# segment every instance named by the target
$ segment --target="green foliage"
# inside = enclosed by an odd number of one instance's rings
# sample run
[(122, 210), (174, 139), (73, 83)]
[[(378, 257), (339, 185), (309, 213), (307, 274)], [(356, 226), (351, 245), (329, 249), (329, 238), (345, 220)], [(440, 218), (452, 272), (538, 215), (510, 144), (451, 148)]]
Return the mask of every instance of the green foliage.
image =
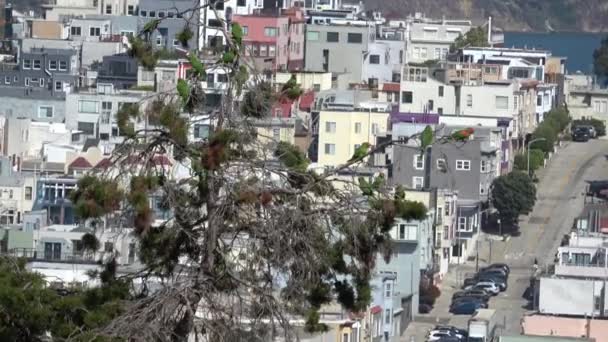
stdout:
[(75, 205), (75, 210), (78, 216), (85, 219), (92, 218), (97, 218), (109, 213), (111, 213), (120, 208), (120, 201), (122, 197), (122, 192), (119, 188), (117, 183), (112, 181), (97, 178), (94, 176), (86, 175), (79, 179), (77, 189), (71, 195), (71, 199)]
[(291, 100), (295, 100), (300, 97), (303, 93), (303, 90), (302, 90), (297, 82), (296, 77), (293, 73), (289, 80), (283, 86), (281, 90), (281, 94)]
[(90, 251), (94, 252), (100, 249), (100, 243), (99, 241), (95, 235), (91, 233), (85, 233), (81, 238), (82, 243), (85, 251)]
[(286, 142), (281, 141), (277, 145), (275, 152), (275, 156), (288, 168), (297, 172), (306, 172), (307, 169), (310, 163), (310, 161), (302, 151), (296, 146)]
[(243, 100), (241, 104), (241, 114), (246, 117), (259, 118), (267, 117), (270, 114), (271, 104), (276, 100), (270, 83), (263, 81), (251, 87), (243, 96)]
[(127, 103), (122, 105), (119, 109), (116, 114), (117, 121), (117, 125), (122, 135), (131, 136), (135, 133), (133, 122), (138, 119), (140, 113), (138, 104), (133, 103)]
[[(545, 154), (546, 153), (539, 149), (530, 149), (530, 170), (534, 171), (538, 169), (544, 165)], [(527, 170), (527, 153), (520, 153), (515, 156), (514, 161), (514, 166), (516, 170), (525, 171)]]
[(194, 33), (189, 26), (190, 25), (185, 25), (183, 29), (176, 35), (177, 40), (181, 43), (182, 47), (187, 48), (188, 48), (189, 44), (189, 41), (194, 37)]
[(155, 19), (150, 21), (149, 21), (145, 24), (143, 29), (143, 33), (148, 34), (150, 34), (154, 32), (158, 27), (161, 22), (161, 19)]
[(462, 34), (457, 37), (455, 41), (452, 45), (450, 49), (453, 51), (466, 47), (486, 47), (489, 45), (488, 42), (487, 30), (482, 27), (476, 27), (471, 29), (463, 36)]
[(605, 121), (597, 119), (590, 117), (592, 118), (587, 118), (578, 120), (574, 120), (572, 123), (572, 127), (581, 126), (579, 125), (589, 126), (593, 126), (595, 130), (598, 137), (605, 136), (606, 134), (606, 126)]
[(491, 189), (492, 204), (498, 211), (503, 224), (509, 225), (513, 225), (517, 224), (519, 215), (529, 213), (532, 209), (536, 200), (536, 188), (531, 178), (524, 173), (518, 171), (514, 171), (508, 174), (500, 176), (493, 181)]
[(183, 103), (187, 103), (190, 97), (190, 87), (187, 81), (183, 79), (179, 79), (176, 88), (177, 86), (177, 91), (183, 102)]
[(600, 46), (594, 50), (593, 57), (593, 62), (594, 72), (599, 78), (604, 80), (604, 84), (608, 84), (608, 37), (605, 37), (601, 42)]
[(230, 64), (234, 63), (236, 56), (234, 52), (232, 51), (228, 51), (224, 53), (222, 57), (222, 62), (225, 64)]
[(535, 142), (533, 147), (537, 148), (546, 153), (553, 152), (554, 146), (557, 141), (560, 134), (568, 126), (570, 119), (568, 111), (564, 108), (556, 108), (547, 113), (543, 121), (536, 128), (532, 135), (532, 139), (544, 138), (544, 141)]

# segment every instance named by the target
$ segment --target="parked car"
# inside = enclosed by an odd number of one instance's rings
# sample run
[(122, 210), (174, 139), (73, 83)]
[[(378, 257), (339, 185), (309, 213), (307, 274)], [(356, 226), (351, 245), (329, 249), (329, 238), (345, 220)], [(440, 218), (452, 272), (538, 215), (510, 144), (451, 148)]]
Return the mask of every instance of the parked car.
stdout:
[(491, 293), (492, 295), (496, 295), (501, 291), (499, 286), (496, 283), (492, 282), (479, 282), (470, 290), (483, 290), (487, 292), (487, 293)]
[(578, 142), (587, 142), (590, 138), (591, 140), (591, 133), (589, 129), (583, 126), (578, 126), (573, 130), (572, 135), (572, 140)]
[(467, 339), (465, 338), (461, 339), (457, 337), (453, 336), (449, 336), (447, 337), (443, 337), (436, 341), (439, 342), (463, 342)]
[(439, 331), (433, 330), (432, 332), (431, 330), (427, 336), (427, 341), (432, 342), (438, 341), (445, 337), (458, 337), (446, 330), (444, 331)]
[(456, 337), (460, 339), (464, 339), (467, 335), (462, 334), (457, 331), (453, 329), (438, 329), (436, 328), (430, 331), (429, 330), (428, 336), (435, 336), (440, 337), (452, 336)]
[(468, 331), (464, 329), (460, 329), (450, 325), (436, 325), (434, 329), (435, 330), (449, 330), (453, 332), (457, 335), (461, 335), (465, 337), (469, 336), (468, 335)]
[(508, 288), (507, 280), (503, 277), (493, 274), (483, 274), (478, 277), (478, 282), (492, 282), (496, 284), (500, 289), (500, 291), (504, 291)]
[(474, 301), (479, 301), (485, 303), (487, 303), (488, 300), (484, 298), (468, 296), (469, 297), (462, 297), (454, 299), (453, 299), (451, 304), (453, 305), (456, 303)]
[(584, 129), (586, 129), (589, 133), (591, 139), (597, 138), (597, 133), (593, 125), (579, 125), (574, 127), (573, 126), (573, 131), (574, 131), (581, 128)]
[(482, 270), (489, 269), (500, 269), (505, 271), (507, 275), (510, 273), (510, 268), (507, 264), (501, 263), (495, 263), (483, 268), (482, 269)]
[(503, 278), (506, 280), (508, 279), (508, 275), (504, 270), (498, 269), (487, 269), (489, 270), (484, 270), (479, 272), (478, 275), (478, 277), (482, 277), (485, 275), (490, 275), (494, 276), (495, 275)]
[(450, 312), (457, 315), (469, 315), (473, 314), (476, 310), (489, 307), (487, 304), (480, 301), (463, 301), (461, 302), (457, 302), (450, 306)]
[(463, 290), (467, 286), (476, 284), (478, 280), (477, 279), (476, 277), (471, 277), (473, 278), (466, 278), (463, 282), (463, 287), (462, 285)]
[(482, 298), (488, 300), (491, 295), (491, 294), (482, 289), (476, 289), (474, 290), (467, 290), (459, 291), (453, 294), (452, 298), (453, 300), (462, 297), (477, 297)]

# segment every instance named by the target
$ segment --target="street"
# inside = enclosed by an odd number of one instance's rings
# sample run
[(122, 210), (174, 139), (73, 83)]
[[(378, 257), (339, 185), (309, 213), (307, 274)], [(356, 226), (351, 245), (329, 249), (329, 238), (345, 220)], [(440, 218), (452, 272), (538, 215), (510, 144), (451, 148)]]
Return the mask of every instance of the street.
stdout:
[[(508, 283), (508, 290), (489, 300), (489, 308), (496, 309), (503, 326), (502, 333), (510, 335), (520, 335), (520, 319), (527, 311), (527, 301), (522, 297), (530, 282), (535, 257), (542, 269), (552, 263), (563, 236), (571, 230), (574, 220), (580, 213), (584, 204), (583, 200), (586, 181), (608, 178), (604, 171), (608, 163), (608, 140), (593, 140), (586, 143), (567, 143), (565, 147), (560, 148), (549, 162), (546, 168), (537, 172), (540, 180), (537, 186), (537, 201), (531, 214), (520, 218), (520, 234), (503, 241), (481, 233), (479, 240), (479, 263), (480, 267), (490, 262), (503, 262), (511, 265), (511, 272)], [(453, 316), (448, 311), (452, 294), (459, 290), (463, 279), (475, 272), (475, 260), (461, 265), (451, 265), (449, 273), (445, 276), (441, 285), (442, 293), (430, 314), (417, 316), (400, 341), (425, 341), (425, 332), (436, 323), (448, 323), (465, 329), (469, 316)]]

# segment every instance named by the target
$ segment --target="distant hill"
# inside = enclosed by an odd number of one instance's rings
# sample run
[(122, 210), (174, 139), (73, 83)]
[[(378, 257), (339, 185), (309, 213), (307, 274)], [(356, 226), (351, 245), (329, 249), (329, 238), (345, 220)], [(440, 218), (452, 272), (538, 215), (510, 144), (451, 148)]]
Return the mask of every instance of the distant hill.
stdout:
[[(389, 17), (401, 17), (418, 12), (424, 13), (427, 17), (438, 18), (444, 17), (454, 19), (472, 18), (474, 22), (479, 23), (491, 16), (498, 25), (508, 31), (547, 31), (551, 30), (566, 31), (608, 32), (608, 0), (602, 0), (361, 0), (365, 3), (366, 9), (379, 9)], [(358, 0), (347, 0), (345, 1), (358, 3)]]

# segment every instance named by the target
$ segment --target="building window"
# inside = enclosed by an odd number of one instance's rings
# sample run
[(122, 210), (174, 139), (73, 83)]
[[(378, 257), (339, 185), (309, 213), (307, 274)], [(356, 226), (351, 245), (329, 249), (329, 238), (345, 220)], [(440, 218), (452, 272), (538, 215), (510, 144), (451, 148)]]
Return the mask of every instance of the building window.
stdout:
[(149, 11), (148, 16), (151, 18), (155, 18), (156, 16), (156, 12), (154, 11)]
[(392, 283), (388, 282), (386, 283), (385, 284), (385, 297), (388, 298), (392, 297)]
[(463, 171), (469, 171), (471, 168), (471, 164), (470, 160), (456, 160), (456, 170)]
[(364, 36), (360, 33), (348, 33), (347, 38), (347, 42), (350, 43), (362, 43), (362, 36)]
[(412, 104), (413, 102), (413, 92), (409, 91), (403, 91), (401, 97), (402, 103), (407, 104)]
[(434, 59), (439, 60), (441, 59), (441, 48), (435, 48), (435, 50)]
[(30, 86), (30, 78), (26, 77), (24, 80), (26, 88), (28, 86)]
[(19, 82), (19, 77), (18, 76), (14, 76), (13, 81), (15, 83)]
[(162, 40), (162, 35), (158, 35), (156, 39), (156, 44), (157, 46), (161, 46), (163, 45), (162, 42), (163, 38)]
[(436, 160), (436, 166), (437, 170), (445, 172), (446, 170), (447, 172), (447, 164), (445, 159), (441, 158)]
[(425, 161), (424, 155), (423, 155), (418, 154), (414, 155), (413, 165), (416, 170), (424, 170), (424, 159)]
[(460, 216), (462, 217), (458, 217), (458, 230), (461, 231), (467, 231), (467, 219), (468, 218)]
[(52, 106), (39, 106), (38, 111), (38, 117), (41, 118), (52, 118), (54, 109)]
[(27, 186), (25, 187), (24, 198), (26, 200), (32, 200), (33, 188), (31, 186)]
[(371, 132), (372, 134), (377, 135), (379, 132), (379, 125), (376, 123), (372, 123)]
[(104, 252), (108, 253), (112, 253), (114, 250), (114, 246), (113, 242), (105, 242), (104, 245)]
[(105, 14), (112, 14), (112, 5), (106, 5), (105, 12)]
[(55, 60), (50, 60), (49, 63), (49, 70), (56, 70), (57, 68), (57, 61)]
[(260, 49), (259, 56), (262, 57), (266, 57), (268, 54), (268, 46), (264, 44), (262, 44), (261, 46), (260, 44)]
[(99, 37), (101, 34), (101, 28), (99, 27), (90, 27), (89, 37), (90, 36), (95, 37)]
[(335, 133), (336, 131), (336, 124), (335, 122), (331, 122), (327, 121), (329, 122), (325, 122), (325, 132), (328, 133)]
[(173, 43), (172, 41), (174, 47), (180, 46), (181, 44), (179, 40), (177, 39), (173, 39)]
[(228, 75), (224, 73), (218, 73), (217, 76), (217, 82), (224, 83), (228, 82)]
[(438, 95), (439, 97), (443, 97), (444, 95), (444, 86), (439, 86), (438, 89)]
[(482, 183), (480, 183), (480, 195), (485, 195), (486, 193), (486, 189), (484, 184)]
[(159, 11), (158, 16), (160, 18), (165, 18), (166, 14), (164, 11)]
[(473, 99), (472, 94), (468, 94), (467, 97), (467, 107), (472, 108), (473, 104)]
[(319, 32), (317, 31), (307, 31), (306, 34), (306, 39), (309, 41), (318, 41), (319, 39)]
[(142, 10), (141, 12), (140, 10), (140, 16), (142, 17), (146, 17), (147, 15), (147, 11)]
[(80, 100), (79, 103), (79, 112), (84, 113), (98, 113), (99, 111), (98, 106), (98, 102), (96, 101), (84, 100)]
[(128, 5), (127, 8), (127, 15), (134, 15), (135, 13), (135, 6), (133, 5)]
[(423, 59), (427, 59), (428, 55), (427, 51), (428, 51), (426, 47), (422, 48), (421, 47), (420, 54), (420, 58)]
[(537, 98), (537, 106), (542, 106), (542, 95), (538, 95)]
[(36, 59), (34, 60), (33, 61), (33, 65), (32, 69), (35, 70), (40, 70), (41, 68), (41, 60)]
[(67, 69), (67, 61), (59, 61), (59, 71), (66, 71)]
[(495, 99), (496, 105), (496, 109), (508, 109), (508, 101), (509, 97), (507, 96), (496, 96)]
[(267, 37), (276, 37), (277, 35), (277, 28), (275, 27), (265, 27), (264, 30), (264, 35)]
[(82, 34), (82, 28), (79, 26), (73, 26), (70, 28), (70, 32), (71, 36), (81, 36)]
[(111, 113), (112, 107), (112, 102), (108, 101), (103, 101), (102, 104), (102, 114), (107, 114)]
[(424, 185), (424, 178), (422, 177), (413, 177), (412, 186), (413, 189), (419, 190), (423, 189)]
[(438, 107), (437, 109), (437, 113), (440, 115), (443, 115), (443, 109), (442, 107)]
[(335, 144), (325, 144), (324, 146), (325, 154), (328, 155), (335, 155)]
[(54, 86), (55, 91), (61, 91), (62, 89), (62, 82), (60, 81), (56, 81), (55, 84), (55, 88)]
[(481, 160), (480, 165), (480, 169), (481, 173), (486, 173), (490, 172), (489, 165), (488, 161), (484, 160)]
[(268, 54), (271, 58), (272, 57), (276, 56), (276, 46), (272, 45), (269, 45), (268, 48)]
[(273, 140), (278, 141), (280, 141), (280, 128), (273, 128)]
[(39, 82), (39, 86), (42, 87), (46, 86), (45, 85), (45, 80), (44, 78), (40, 78)]
[(385, 312), (385, 324), (390, 324), (391, 320), (390, 314), (391, 316), (391, 311), (390, 309), (386, 309)]
[(31, 60), (27, 59), (24, 59), (23, 62), (23, 69), (29, 70), (30, 68), (31, 70)]
[(246, 6), (246, 0), (237, 0), (237, 6), (242, 7)]
[(327, 32), (327, 42), (339, 42), (339, 32)]
[(355, 132), (356, 134), (360, 134), (361, 132), (361, 124), (360, 122), (356, 122), (355, 125)]
[(10, 84), (11, 79), (10, 76), (5, 76), (5, 81), (4, 81), (6, 85)]
[(244, 26), (242, 27), (243, 33), (244, 36), (248, 36), (248, 26)]
[(380, 64), (380, 56), (378, 55), (370, 55), (369, 63), (372, 64)]

